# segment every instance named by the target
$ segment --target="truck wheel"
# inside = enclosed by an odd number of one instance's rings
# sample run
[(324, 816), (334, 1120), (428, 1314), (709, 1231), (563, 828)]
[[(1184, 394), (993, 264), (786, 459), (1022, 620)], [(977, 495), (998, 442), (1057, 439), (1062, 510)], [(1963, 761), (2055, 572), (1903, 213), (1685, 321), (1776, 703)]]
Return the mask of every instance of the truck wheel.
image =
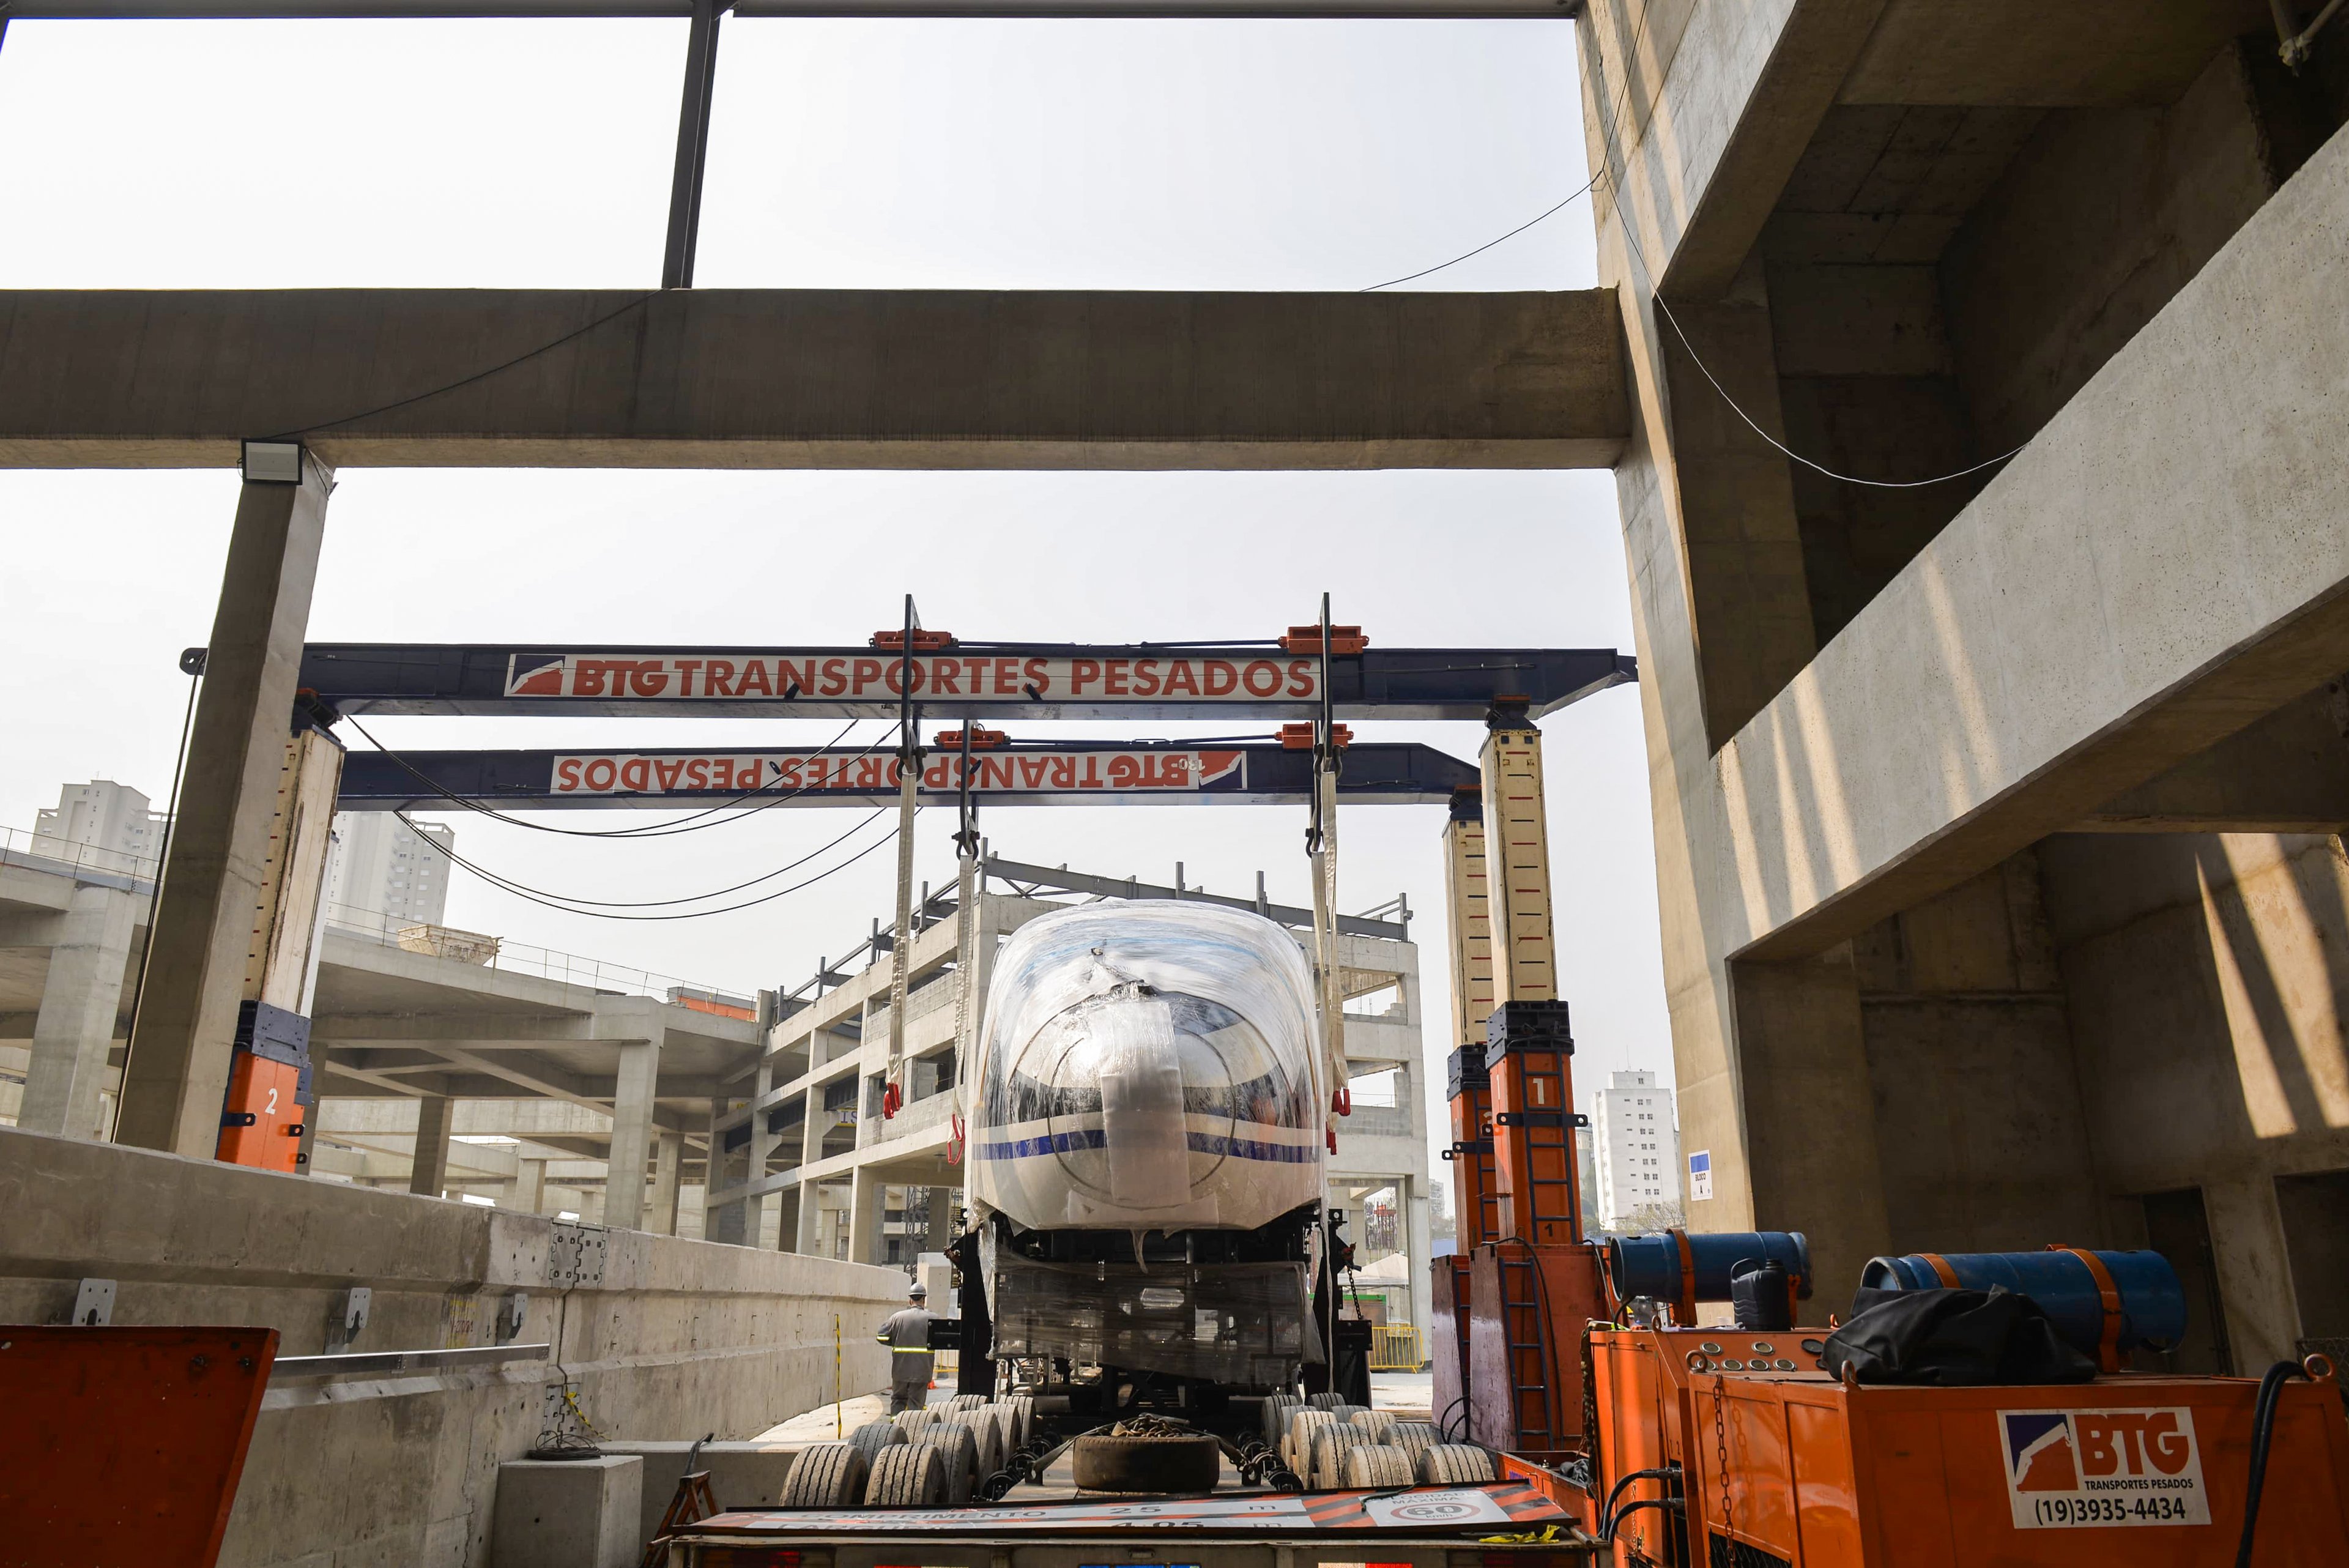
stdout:
[(1347, 1452), (1358, 1447), (1369, 1446), (1363, 1434), (1351, 1425), (1334, 1423), (1317, 1430), (1313, 1436), (1309, 1481), (1316, 1490), (1336, 1490), (1344, 1485), (1344, 1465)]
[(971, 1409), (953, 1413), (948, 1418), (949, 1423), (971, 1432), (975, 1452), (975, 1479), (983, 1479), (1000, 1468), (1002, 1457), (993, 1416), (983, 1409)]
[(1340, 1402), (1329, 1407), (1333, 1416), (1340, 1422), (1350, 1422), (1356, 1415), (1367, 1412), (1370, 1407)]
[(863, 1496), (868, 1468), (864, 1453), (848, 1442), (812, 1444), (795, 1457), (778, 1501), (784, 1509), (854, 1507)]
[(1293, 1395), (1277, 1394), (1266, 1397), (1263, 1406), (1264, 1436), (1267, 1442), (1278, 1448), (1285, 1438), (1290, 1413), (1303, 1407), (1302, 1400)]
[(887, 1420), (877, 1420), (864, 1424), (851, 1432), (845, 1441), (864, 1453), (869, 1469), (885, 1449), (904, 1444), (905, 1434)]
[(1345, 1402), (1341, 1396), (1333, 1392), (1321, 1392), (1309, 1396), (1306, 1402), (1309, 1407), (1330, 1411)]
[(1282, 1448), (1282, 1455), (1289, 1469), (1310, 1483), (1310, 1460), (1315, 1430), (1333, 1425), (1335, 1420), (1327, 1410), (1308, 1407), (1292, 1411), (1289, 1416), (1287, 1436)]
[(1005, 1402), (1013, 1416), (1012, 1448), (1025, 1448), (1032, 1436), (1033, 1415), (1033, 1397), (1026, 1395), (1015, 1395)]
[(985, 1396), (959, 1393), (946, 1402), (946, 1409), (950, 1412), (977, 1408), (986, 1403)]
[(1212, 1491), (1220, 1473), (1220, 1446), (1209, 1436), (1126, 1436), (1090, 1435), (1077, 1438), (1071, 1452), (1075, 1486), (1083, 1490), (1130, 1493), (1174, 1493)]
[(938, 1449), (927, 1444), (908, 1444), (901, 1442), (883, 1449), (866, 1481), (864, 1501), (867, 1507), (905, 1507), (936, 1508), (944, 1502), (947, 1490), (945, 1466)]
[(946, 1488), (948, 1505), (957, 1507), (966, 1505), (979, 1477), (976, 1440), (968, 1426), (942, 1423), (930, 1426), (916, 1436), (916, 1443), (931, 1445), (939, 1451), (947, 1471)]
[(1378, 1410), (1365, 1410), (1353, 1413), (1350, 1417), (1350, 1424), (1362, 1430), (1368, 1441), (1373, 1444), (1381, 1444), (1389, 1441), (1392, 1431), (1398, 1423), (1391, 1413)]
[(936, 1423), (940, 1417), (935, 1410), (924, 1408), (902, 1412), (889, 1418), (892, 1424), (904, 1434), (908, 1440), (918, 1439), (928, 1427)]
[(1431, 1423), (1398, 1422), (1384, 1441), (1402, 1449), (1410, 1461), (1415, 1476), (1420, 1458), (1430, 1449), (1437, 1444), (1437, 1437)]
[(1344, 1485), (1353, 1489), (1384, 1489), (1412, 1486), (1415, 1480), (1412, 1459), (1400, 1448), (1382, 1445), (1358, 1445), (1345, 1454)]
[(1430, 1448), (1420, 1457), (1418, 1477), (1423, 1484), (1449, 1485), (1486, 1483), (1495, 1479), (1492, 1458), (1484, 1449), (1464, 1444), (1441, 1444)]

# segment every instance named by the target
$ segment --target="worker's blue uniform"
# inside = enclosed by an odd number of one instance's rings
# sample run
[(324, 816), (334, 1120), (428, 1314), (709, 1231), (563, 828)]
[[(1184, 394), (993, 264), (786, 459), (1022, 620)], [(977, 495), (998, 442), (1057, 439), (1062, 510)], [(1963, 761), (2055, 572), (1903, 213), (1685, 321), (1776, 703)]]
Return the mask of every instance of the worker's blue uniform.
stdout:
[(935, 1367), (935, 1356), (928, 1339), (933, 1315), (920, 1305), (910, 1305), (888, 1318), (876, 1334), (876, 1340), (892, 1350), (892, 1414), (924, 1407)]

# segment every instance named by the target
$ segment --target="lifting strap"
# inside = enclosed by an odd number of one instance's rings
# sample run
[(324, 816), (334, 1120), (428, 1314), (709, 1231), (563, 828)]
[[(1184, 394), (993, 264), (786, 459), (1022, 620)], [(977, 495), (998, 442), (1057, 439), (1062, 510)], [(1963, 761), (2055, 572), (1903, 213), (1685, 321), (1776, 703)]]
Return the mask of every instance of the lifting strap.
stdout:
[(883, 1106), (885, 1120), (904, 1104), (903, 1060), (912, 939), (912, 886), (914, 865), (914, 820), (917, 809), (922, 760), (913, 694), (914, 633), (918, 624), (912, 595), (905, 595), (904, 639), (900, 664), (899, 808), (895, 917), (891, 957), (890, 1011)]

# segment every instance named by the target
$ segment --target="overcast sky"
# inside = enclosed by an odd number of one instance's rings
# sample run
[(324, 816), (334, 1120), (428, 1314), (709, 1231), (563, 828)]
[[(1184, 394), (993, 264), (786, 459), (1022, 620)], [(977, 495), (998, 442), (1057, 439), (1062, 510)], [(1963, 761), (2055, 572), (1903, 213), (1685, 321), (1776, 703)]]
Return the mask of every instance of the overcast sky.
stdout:
[[(726, 22), (697, 279), (702, 286), (1355, 289), (1433, 265), (1519, 224), (1584, 182), (1571, 26), (1565, 23)], [(1610, 477), (1601, 473), (1054, 474), (351, 471), (336, 491), (310, 634), (322, 639), (862, 642), (914, 591), (927, 623), (969, 637), (1109, 641), (1268, 636), (1314, 615), (1322, 590), (1379, 645), (1631, 647), (1625, 571)], [(657, 280), (685, 30), (681, 21), (13, 24), (0, 54), (0, 286), (647, 286)], [(236, 486), (228, 472), (0, 473), (0, 825), (25, 831), (63, 782), (110, 777), (164, 796), (186, 689), (173, 656), (207, 638)], [(1670, 1068), (1638, 697), (1624, 688), (1546, 721), (1559, 954), (1587, 1088), (1611, 1067)], [(734, 990), (795, 985), (890, 909), (886, 851), (792, 899), (712, 920), (625, 925), (539, 909), (460, 875), (450, 923)], [(1277, 900), (1308, 902), (1301, 808), (996, 810), (982, 824), (999, 854), (1079, 868), (1248, 892), (1260, 867)], [(726, 885), (796, 857), (849, 826), (841, 812), (781, 811), (654, 844), (590, 843), (460, 817), (461, 852), (520, 880), (595, 898), (667, 898)], [(1409, 894), (1426, 983), (1430, 1112), (1440, 1143), (1447, 1007), (1438, 807), (1361, 807), (1341, 820), (1341, 902), (1350, 911)], [(386, 719), (368, 726), (394, 747), (822, 742), (838, 723)], [(1583, 202), (1416, 288), (1588, 287), (1593, 278), (1588, 207)], [(1358, 726), (1364, 739), (1420, 739), (1473, 758), (1476, 725)], [(951, 822), (924, 814), (918, 874), (952, 878)]]

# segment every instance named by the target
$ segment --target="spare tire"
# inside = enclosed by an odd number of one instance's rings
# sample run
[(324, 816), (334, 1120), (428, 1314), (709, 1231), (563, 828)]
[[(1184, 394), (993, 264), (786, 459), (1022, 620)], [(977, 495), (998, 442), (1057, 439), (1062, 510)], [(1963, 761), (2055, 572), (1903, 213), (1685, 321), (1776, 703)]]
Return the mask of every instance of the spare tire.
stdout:
[(1071, 1447), (1073, 1482), (1081, 1490), (1128, 1493), (1179, 1493), (1213, 1491), (1220, 1475), (1221, 1448), (1212, 1436), (1114, 1436), (1105, 1434), (1079, 1437)]
[(854, 1507), (863, 1497), (869, 1467), (864, 1451), (845, 1441), (811, 1445), (794, 1458), (779, 1498), (779, 1505), (785, 1509)]
[(1463, 1444), (1441, 1444), (1429, 1448), (1419, 1459), (1418, 1479), (1422, 1484), (1447, 1485), (1481, 1484), (1495, 1480), (1493, 1458), (1482, 1448)]
[(934, 1446), (940, 1453), (947, 1469), (946, 1489), (949, 1506), (961, 1507), (968, 1501), (979, 1476), (976, 1437), (967, 1425), (948, 1423), (933, 1424), (916, 1436), (916, 1442)]
[(867, 1507), (939, 1507), (946, 1501), (947, 1490), (946, 1464), (938, 1449), (929, 1444), (909, 1444), (901, 1442), (883, 1449), (867, 1480), (864, 1501)]
[(1383, 1490), (1414, 1485), (1415, 1474), (1412, 1459), (1402, 1449), (1385, 1445), (1359, 1445), (1345, 1453), (1343, 1484), (1350, 1488)]

